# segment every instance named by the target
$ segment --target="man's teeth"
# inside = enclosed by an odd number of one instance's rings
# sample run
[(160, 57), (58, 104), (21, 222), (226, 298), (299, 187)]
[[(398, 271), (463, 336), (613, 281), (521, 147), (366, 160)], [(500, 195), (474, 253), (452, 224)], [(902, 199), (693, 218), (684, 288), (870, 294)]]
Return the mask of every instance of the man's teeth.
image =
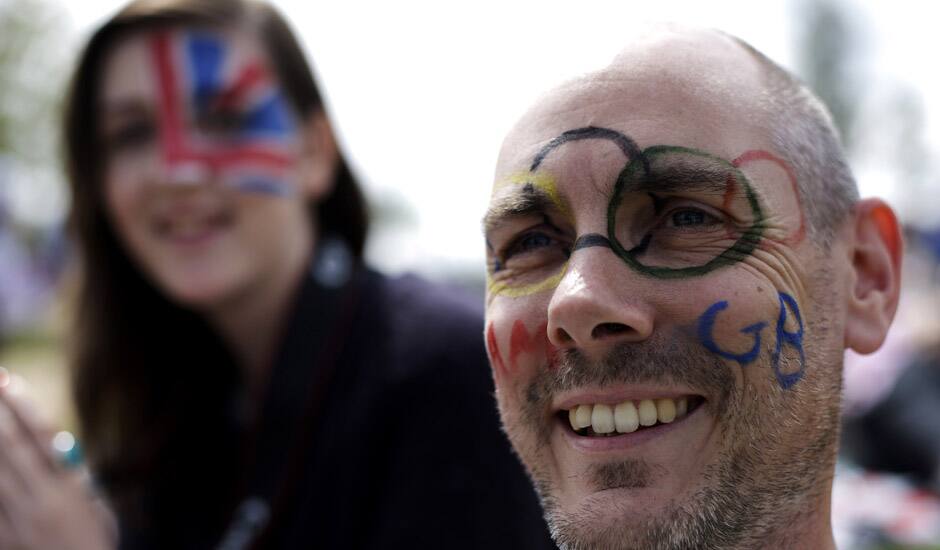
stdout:
[(601, 404), (597, 404), (593, 406), (591, 418), (592, 427), (596, 433), (612, 433), (615, 429), (615, 424), (613, 410), (609, 405)]
[(655, 404), (652, 400), (641, 400), (638, 405), (638, 409), (640, 425), (646, 427), (651, 426), (657, 422), (657, 408)]
[(657, 399), (656, 402), (657, 417), (660, 422), (667, 423), (672, 422), (676, 417), (676, 407), (674, 399)]
[(625, 401), (612, 406), (607, 404), (584, 404), (574, 407), (568, 411), (569, 421), (573, 429), (579, 432), (589, 427), (595, 434), (630, 433), (642, 427), (652, 426), (658, 423), (669, 423), (686, 415), (688, 411), (688, 398), (682, 397), (677, 399), (665, 398), (641, 400), (637, 402)]
[(574, 418), (573, 425), (577, 425), (578, 429), (591, 426), (592, 422), (592, 412), (593, 406), (589, 405), (581, 405), (574, 410)]
[(629, 433), (638, 429), (640, 422), (637, 408), (630, 400), (617, 404), (614, 410), (615, 425), (618, 433)]
[(686, 399), (681, 399), (676, 401), (676, 417), (680, 417), (684, 416), (687, 412), (688, 402)]

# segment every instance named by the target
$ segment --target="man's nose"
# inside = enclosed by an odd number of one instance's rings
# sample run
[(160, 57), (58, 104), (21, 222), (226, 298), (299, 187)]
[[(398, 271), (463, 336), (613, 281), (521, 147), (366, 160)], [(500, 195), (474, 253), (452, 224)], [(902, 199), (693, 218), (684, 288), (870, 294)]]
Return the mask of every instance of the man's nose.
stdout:
[(560, 349), (576, 348), (589, 353), (602, 353), (611, 346), (621, 342), (639, 342), (651, 337), (654, 325), (654, 310), (644, 296), (644, 287), (649, 284), (648, 280), (628, 267), (608, 249), (598, 247), (576, 251), (570, 259), (566, 273), (555, 290), (548, 307), (548, 331), (549, 341)]

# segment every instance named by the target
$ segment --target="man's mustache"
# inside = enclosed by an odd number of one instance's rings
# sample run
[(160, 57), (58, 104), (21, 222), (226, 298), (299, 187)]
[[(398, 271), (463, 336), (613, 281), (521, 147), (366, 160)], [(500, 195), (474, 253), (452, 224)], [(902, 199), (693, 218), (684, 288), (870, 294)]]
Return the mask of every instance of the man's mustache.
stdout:
[(577, 347), (558, 351), (552, 368), (541, 368), (527, 390), (526, 398), (530, 406), (541, 407), (549, 403), (554, 395), (582, 387), (618, 384), (652, 384), (664, 386), (678, 386), (717, 402), (712, 404), (726, 403), (728, 396), (735, 386), (735, 378), (730, 366), (691, 338), (681, 333), (675, 333), (664, 337), (658, 337), (640, 342), (620, 342), (612, 346), (609, 352), (599, 360), (593, 360)]

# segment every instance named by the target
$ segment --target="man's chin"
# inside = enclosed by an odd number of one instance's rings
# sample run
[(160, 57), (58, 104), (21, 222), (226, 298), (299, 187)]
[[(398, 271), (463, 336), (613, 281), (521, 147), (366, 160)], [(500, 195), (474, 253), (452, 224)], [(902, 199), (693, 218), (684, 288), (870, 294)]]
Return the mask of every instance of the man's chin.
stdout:
[(569, 483), (563, 483), (553, 486), (559, 489), (557, 502), (559, 510), (591, 520), (595, 518), (611, 518), (616, 521), (632, 518), (647, 518), (659, 515), (680, 499), (680, 494), (690, 489), (687, 479), (679, 474), (680, 470), (673, 465), (669, 469), (659, 464), (636, 458), (630, 458), (590, 464), (578, 477), (568, 477)]
[(662, 533), (664, 527), (675, 515), (676, 500), (667, 498), (654, 488), (617, 487), (596, 491), (567, 506), (561, 506), (547, 511), (547, 519), (555, 539), (561, 548), (604, 548), (641, 547), (658, 533)]

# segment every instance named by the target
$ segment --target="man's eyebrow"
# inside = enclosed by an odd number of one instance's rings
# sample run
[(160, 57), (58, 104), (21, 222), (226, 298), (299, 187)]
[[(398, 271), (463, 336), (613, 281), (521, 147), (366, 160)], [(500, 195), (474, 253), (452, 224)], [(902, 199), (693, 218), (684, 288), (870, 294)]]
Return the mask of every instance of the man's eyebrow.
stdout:
[(652, 193), (661, 192), (665, 193), (685, 191), (712, 194), (722, 194), (726, 192), (729, 180), (736, 177), (735, 170), (729, 166), (724, 166), (714, 163), (683, 162), (652, 163), (649, 173), (640, 176), (627, 183), (624, 191), (646, 193)]
[(488, 234), (509, 219), (544, 213), (553, 208), (553, 200), (545, 190), (529, 184), (515, 188), (512, 192), (506, 194), (494, 200), (490, 205), (482, 221), (484, 235)]

